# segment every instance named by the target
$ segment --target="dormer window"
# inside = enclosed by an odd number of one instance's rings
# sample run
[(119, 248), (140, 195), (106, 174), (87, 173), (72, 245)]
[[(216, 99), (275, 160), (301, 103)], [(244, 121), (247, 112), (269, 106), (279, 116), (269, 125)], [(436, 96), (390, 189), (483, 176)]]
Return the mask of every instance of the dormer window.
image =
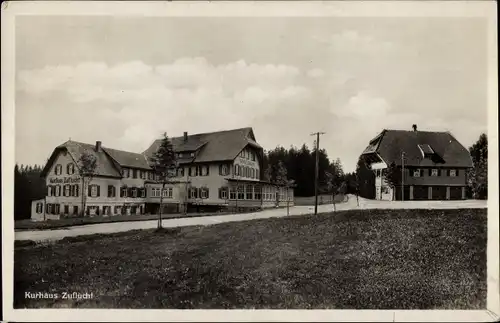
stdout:
[(427, 144), (420, 144), (422, 145), (418, 145), (418, 147), (422, 154), (423, 158), (428, 158), (432, 157), (435, 153), (433, 149)]
[(189, 155), (192, 157), (196, 156), (195, 155), (195, 153), (193, 152)]

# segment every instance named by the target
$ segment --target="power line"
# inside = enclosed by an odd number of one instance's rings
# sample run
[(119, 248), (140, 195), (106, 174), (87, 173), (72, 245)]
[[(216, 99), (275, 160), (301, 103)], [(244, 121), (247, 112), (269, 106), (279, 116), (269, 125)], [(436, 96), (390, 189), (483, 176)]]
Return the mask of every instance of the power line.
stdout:
[(316, 154), (315, 173), (315, 210), (314, 214), (317, 215), (318, 203), (318, 190), (319, 170), (319, 145), (320, 135), (322, 135), (326, 133), (324, 132), (315, 132), (317, 133), (312, 133), (311, 136), (316, 136)]

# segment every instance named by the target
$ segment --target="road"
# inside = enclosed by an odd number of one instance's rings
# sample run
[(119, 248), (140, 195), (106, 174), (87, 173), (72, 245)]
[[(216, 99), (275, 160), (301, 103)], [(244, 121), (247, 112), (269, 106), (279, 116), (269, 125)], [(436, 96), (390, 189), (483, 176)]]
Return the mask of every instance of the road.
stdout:
[[(102, 234), (129, 231), (131, 230), (156, 228), (157, 220), (148, 220), (146, 221), (137, 221), (93, 224), (70, 227), (54, 230), (45, 230), (23, 231), (15, 232), (15, 240), (29, 240), (40, 241), (57, 240), (67, 237), (94, 234)], [(486, 208), (487, 201), (468, 200), (463, 201), (378, 201), (359, 198), (360, 205), (358, 207), (355, 196), (351, 196), (347, 202), (335, 205), (337, 210), (361, 209), (402, 209), (415, 208), (430, 209), (477, 208)], [(166, 219), (162, 221), (163, 227), (177, 227), (201, 225), (212, 225), (226, 222), (243, 221), (266, 218), (283, 217), (288, 215), (286, 209), (268, 209), (263, 211), (252, 213), (223, 215), (215, 216), (196, 217), (172, 219)], [(290, 208), (290, 215), (304, 215), (314, 213), (314, 206), (296, 206)], [(333, 210), (333, 204), (327, 205), (318, 205), (318, 212), (327, 212)]]

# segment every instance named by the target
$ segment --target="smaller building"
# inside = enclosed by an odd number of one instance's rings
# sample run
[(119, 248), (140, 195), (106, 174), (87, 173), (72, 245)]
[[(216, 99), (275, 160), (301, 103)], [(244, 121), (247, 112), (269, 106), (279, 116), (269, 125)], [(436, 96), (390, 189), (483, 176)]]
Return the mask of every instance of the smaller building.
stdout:
[[(371, 140), (361, 156), (366, 163), (375, 173), (376, 200), (438, 200), (465, 199), (467, 183), (466, 173), (473, 165), (469, 152), (450, 132), (434, 132), (417, 130), (417, 125), (413, 125), (413, 130), (409, 131), (399, 130), (384, 130), (377, 136)], [(402, 184), (397, 187), (391, 187), (387, 182), (386, 177), (388, 168), (391, 164), (395, 164), (397, 168), (401, 172)]]

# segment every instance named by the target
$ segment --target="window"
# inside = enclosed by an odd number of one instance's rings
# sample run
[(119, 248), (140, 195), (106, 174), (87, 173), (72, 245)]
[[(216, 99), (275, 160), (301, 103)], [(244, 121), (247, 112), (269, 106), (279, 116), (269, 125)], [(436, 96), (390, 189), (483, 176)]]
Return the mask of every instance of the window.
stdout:
[(70, 175), (74, 174), (74, 165), (73, 163), (69, 163), (67, 166), (67, 169), (66, 170), (68, 175)]
[(111, 185), (108, 185), (108, 197), (115, 197), (116, 195), (116, 190), (115, 186)]
[(194, 199), (197, 198), (198, 193), (198, 189), (193, 187), (193, 188), (190, 189), (190, 198)]
[(177, 170), (177, 176), (179, 177), (183, 177), (184, 175), (184, 167), (179, 167)]
[(183, 158), (183, 154), (182, 153), (178, 153), (178, 158)]
[(224, 199), (224, 200), (228, 198), (228, 191), (227, 187), (221, 187), (223, 188), (219, 188), (219, 199)]
[(54, 204), (54, 208), (53, 209), (54, 213), (52, 214), (60, 214), (60, 205), (58, 204)]
[(60, 196), (61, 194), (61, 187), (62, 186), (58, 185), (53, 186), (55, 187), (55, 196)]
[(431, 172), (431, 176), (438, 176), (438, 169), (432, 169)]
[(135, 188), (135, 187), (131, 189), (132, 193), (132, 197), (134, 198), (137, 198), (138, 196), (138, 188)]
[(71, 196), (78, 197), (79, 195), (79, 185), (77, 184), (71, 186)]
[(224, 164), (222, 165), (220, 165), (220, 175), (227, 176), (225, 175), (229, 175), (229, 169), (228, 165)]
[(449, 170), (449, 176), (454, 177), (458, 176), (457, 175), (457, 174), (456, 170), (452, 169), (453, 170)]
[(253, 186), (251, 185), (247, 185), (246, 188), (246, 199), (248, 200), (252, 200), (253, 198)]
[(69, 214), (69, 205), (64, 205), (64, 214)]
[(133, 169), (133, 177), (135, 180), (138, 176), (137, 177), (138, 173), (137, 175), (137, 170), (135, 169)]
[(73, 214), (78, 214), (78, 206), (73, 206)]
[(240, 167), (239, 165), (235, 165), (234, 168), (234, 173), (236, 176), (240, 176)]
[(64, 186), (63, 196), (67, 196), (65, 197), (71, 196), (71, 185), (67, 184), (65, 185)]
[(36, 213), (40, 214), (41, 213), (43, 212), (43, 204), (41, 203), (37, 203), (36, 206)]
[(172, 198), (173, 196), (173, 188), (169, 187), (163, 189), (163, 197), (168, 198)]
[(244, 190), (244, 186), (242, 185), (243, 186), (239, 186), (237, 192), (238, 190), (238, 199), (242, 200), (243, 199), (245, 198)]
[(209, 189), (207, 187), (203, 187), (202, 189), (201, 187), (200, 193), (200, 197), (203, 199), (208, 199), (209, 197)]
[(205, 166), (200, 166), (200, 172), (201, 176), (208, 176), (209, 174), (209, 166), (207, 165)]
[(261, 200), (262, 196), (261, 193), (261, 187), (259, 186), (254, 186), (254, 199), (257, 200)]
[(128, 178), (129, 176), (129, 170), (125, 168), (122, 170), (122, 173), (123, 177)]
[(151, 172), (147, 172), (148, 176), (148, 180), (153, 180), (153, 173)]
[(146, 196), (146, 188), (141, 188), (140, 191), (140, 196), (141, 198), (145, 198)]
[(416, 169), (414, 170), (413, 171), (413, 177), (420, 177), (420, 169)]
[(120, 197), (122, 197), (126, 198), (128, 194), (127, 195), (128, 191), (128, 190), (126, 186), (122, 186), (120, 190)]
[(146, 179), (146, 173), (147, 175), (146, 171), (140, 171), (141, 179)]
[(62, 173), (62, 166), (61, 164), (57, 164), (55, 167), (55, 175), (61, 175)]
[(92, 197), (96, 197), (100, 196), (100, 186), (98, 185), (90, 185), (89, 188), (89, 196)]
[(192, 157), (196, 156), (195, 155), (195, 153), (193, 152), (189, 155)]
[(229, 193), (229, 197), (231, 200), (235, 200), (236, 198), (236, 192), (234, 188), (230, 188)]

